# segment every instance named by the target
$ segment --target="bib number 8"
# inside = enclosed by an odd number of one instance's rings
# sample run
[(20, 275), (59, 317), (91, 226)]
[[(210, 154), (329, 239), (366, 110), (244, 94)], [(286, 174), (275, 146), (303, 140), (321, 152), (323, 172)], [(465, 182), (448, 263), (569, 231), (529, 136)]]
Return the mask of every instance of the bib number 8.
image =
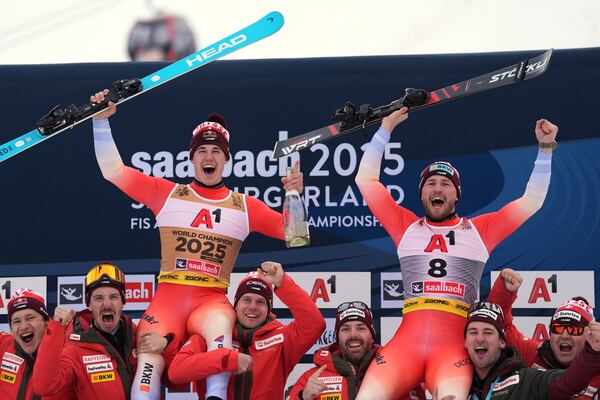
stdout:
[(429, 263), (430, 269), (428, 270), (428, 274), (433, 277), (437, 278), (441, 278), (446, 276), (447, 275), (446, 266), (447, 268), (447, 263), (445, 260), (441, 259), (432, 259)]

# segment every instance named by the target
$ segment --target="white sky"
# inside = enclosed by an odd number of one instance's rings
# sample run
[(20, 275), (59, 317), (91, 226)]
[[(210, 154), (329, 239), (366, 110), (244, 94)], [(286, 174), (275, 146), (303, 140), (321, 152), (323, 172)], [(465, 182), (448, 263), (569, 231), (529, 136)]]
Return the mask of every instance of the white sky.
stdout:
[[(185, 16), (195, 33), (197, 48), (204, 47), (248, 25), (272, 10), (283, 12), (285, 24), (281, 31), (268, 39), (232, 54), (227, 58), (278, 58), (417, 54), (502, 51), (555, 48), (600, 47), (600, 0), (505, 0), (501, 1), (481, 0), (344, 0), (236, 0), (154, 0), (154, 5), (170, 13)], [(0, 64), (35, 64), (50, 63), (127, 61), (126, 44), (129, 32), (136, 20), (151, 17), (152, 11), (146, 0), (24, 0), (18, 1), (0, 0)]]

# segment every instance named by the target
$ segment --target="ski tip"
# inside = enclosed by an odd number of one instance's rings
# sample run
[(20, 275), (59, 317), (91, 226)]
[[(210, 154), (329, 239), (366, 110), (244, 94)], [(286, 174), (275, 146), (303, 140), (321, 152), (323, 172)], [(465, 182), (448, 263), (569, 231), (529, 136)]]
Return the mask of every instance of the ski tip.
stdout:
[(277, 11), (273, 11), (268, 14), (264, 17), (264, 21), (265, 20), (269, 23), (279, 27), (283, 26), (284, 22), (284, 19), (283, 14)]

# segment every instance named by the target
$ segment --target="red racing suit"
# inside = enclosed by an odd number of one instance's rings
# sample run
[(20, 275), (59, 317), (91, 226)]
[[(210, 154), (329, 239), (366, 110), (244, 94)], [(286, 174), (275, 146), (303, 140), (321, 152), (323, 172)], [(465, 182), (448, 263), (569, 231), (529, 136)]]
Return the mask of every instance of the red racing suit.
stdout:
[[(289, 397), (290, 400), (303, 400), (302, 392), (311, 376), (322, 366), (326, 364), (326, 369), (320, 374), (319, 379), (326, 383), (327, 387), (316, 400), (355, 400), (359, 388), (369, 365), (376, 356), (381, 347), (374, 344), (370, 351), (364, 356), (358, 369), (342, 358), (338, 343), (334, 343), (316, 351), (314, 355), (314, 362), (317, 366), (306, 371), (298, 380), (291, 389)], [(419, 385), (409, 392), (409, 394), (397, 400), (426, 400), (423, 388)]]
[(466, 399), (472, 377), (472, 370), (464, 344), (464, 328), (469, 305), (476, 299), (483, 270), (489, 255), (497, 245), (520, 226), (542, 206), (549, 186), (551, 171), (551, 154), (539, 151), (532, 173), (523, 196), (509, 203), (496, 212), (480, 215), (471, 219), (456, 217), (438, 224), (421, 218), (398, 204), (379, 180), (382, 157), (391, 135), (381, 127), (367, 147), (362, 158), (356, 182), (369, 208), (393, 240), (399, 259), (405, 289), (404, 316), (399, 329), (380, 354), (382, 362), (371, 364), (360, 390), (359, 399), (386, 399), (405, 394), (417, 384), (424, 381), (430, 392), (437, 391), (440, 398), (450, 395)]
[[(558, 369), (565, 369), (568, 367), (559, 363), (556, 359), (550, 347), (549, 340), (536, 340), (526, 337), (513, 323), (512, 306), (517, 297), (517, 293), (508, 291), (504, 285), (502, 276), (500, 274), (494, 283), (487, 300), (496, 304), (502, 307), (504, 314), (504, 324), (507, 344), (514, 347), (519, 351), (526, 366), (543, 370)], [(599, 395), (600, 381), (600, 375), (596, 375), (588, 384), (587, 388), (577, 395), (571, 397), (571, 399), (584, 400), (589, 400), (594, 398)]]
[[(0, 370), (0, 400), (66, 400), (75, 399), (71, 388), (66, 388), (59, 394), (52, 396), (41, 396), (34, 394), (34, 388), (32, 376), (35, 369), (35, 361), (31, 356), (25, 352), (11, 334), (0, 332), (0, 354), (2, 359)], [(45, 371), (50, 375), (50, 371)]]
[[(129, 317), (123, 315), (120, 322), (124, 328), (124, 349), (126, 359), (91, 325), (92, 319), (91, 311), (85, 310), (76, 315), (67, 329), (55, 321), (50, 320), (47, 331), (38, 350), (38, 361), (40, 368), (34, 370), (33, 380), (36, 393), (52, 394), (68, 386), (74, 386), (77, 398), (89, 400), (130, 399), (131, 384), (137, 363), (135, 348), (135, 325)], [(164, 351), (165, 359), (170, 361), (176, 352), (178, 342), (173, 340)], [(64, 335), (68, 335), (64, 348), (63, 341)]]
[(288, 306), (294, 318), (292, 322), (285, 326), (275, 319), (272, 313), (265, 324), (252, 330), (245, 329), (238, 322), (233, 333), (235, 350), (221, 349), (206, 353), (206, 344), (203, 338), (197, 335), (192, 336), (175, 357), (169, 369), (169, 378), (175, 384), (196, 381), (199, 398), (204, 398), (205, 383), (204, 378), (217, 373), (237, 371), (237, 355), (239, 351), (250, 355), (253, 360), (252, 370), (240, 375), (231, 375), (228, 391), (228, 398), (239, 400), (263, 400), (282, 399), (284, 394), (286, 379), (302, 356), (317, 340), (325, 328), (325, 322), (319, 310), (307, 293), (285, 274), (282, 284), (274, 291), (279, 299)]

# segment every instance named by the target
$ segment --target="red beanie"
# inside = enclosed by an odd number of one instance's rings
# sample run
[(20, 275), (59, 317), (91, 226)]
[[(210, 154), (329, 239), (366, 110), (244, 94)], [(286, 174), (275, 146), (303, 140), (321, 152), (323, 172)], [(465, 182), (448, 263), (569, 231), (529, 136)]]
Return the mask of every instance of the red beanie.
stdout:
[(230, 158), (229, 145), (229, 133), (227, 129), (227, 124), (224, 118), (220, 114), (213, 113), (208, 116), (207, 121), (200, 124), (194, 130), (192, 139), (190, 143), (190, 160), (192, 160), (195, 152), (199, 146), (203, 145), (212, 144), (220, 147), (225, 154), (227, 162)]
[(504, 327), (504, 321), (503, 310), (499, 305), (489, 302), (479, 302), (471, 305), (464, 331), (465, 336), (470, 323), (475, 322), (484, 322), (493, 325), (499, 333), (500, 337), (504, 339), (506, 338)]
[(449, 162), (441, 161), (436, 161), (425, 168), (422, 172), (420, 176), (419, 189), (419, 197), (421, 197), (422, 191), (424, 185), (426, 180), (430, 177), (434, 175), (439, 175), (444, 176), (450, 179), (454, 185), (456, 189), (457, 193), (457, 198), (460, 199), (461, 195), (461, 191), (460, 176), (458, 170), (452, 166)]
[(30, 289), (25, 288), (21, 288), (16, 291), (10, 299), (7, 306), (7, 310), (9, 325), (11, 324), (11, 317), (14, 312), (26, 309), (31, 309), (39, 312), (46, 321), (50, 318), (46, 307), (44, 298), (38, 293)]
[(375, 341), (375, 332), (372, 313), (369, 307), (364, 303), (360, 301), (354, 301), (352, 302), (346, 302), (339, 305), (337, 309), (335, 326), (336, 340), (337, 341), (339, 331), (343, 324), (350, 321), (359, 321), (364, 323), (370, 330)]
[(239, 283), (235, 296), (234, 301), (234, 307), (236, 306), (239, 300), (244, 294), (249, 293), (254, 293), (259, 295), (265, 298), (267, 302), (270, 311), (272, 307), (273, 290), (270, 284), (264, 280), (255, 272), (252, 272)]
[(569, 300), (558, 308), (551, 319), (551, 323), (556, 323), (566, 325), (572, 325), (587, 326), (593, 318), (593, 308), (584, 301), (579, 298)]

